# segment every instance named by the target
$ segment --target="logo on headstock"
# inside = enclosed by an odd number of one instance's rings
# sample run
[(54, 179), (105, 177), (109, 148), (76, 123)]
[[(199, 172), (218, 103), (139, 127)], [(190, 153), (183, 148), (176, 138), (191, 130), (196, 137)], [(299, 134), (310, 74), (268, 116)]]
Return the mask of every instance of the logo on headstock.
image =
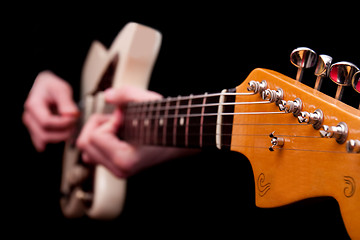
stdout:
[(266, 174), (262, 173), (258, 176), (257, 180), (257, 184), (258, 192), (261, 198), (262, 197), (270, 190), (271, 183), (265, 183), (265, 175)]
[(353, 196), (355, 192), (356, 188), (356, 186), (354, 178), (350, 176), (344, 176), (344, 179), (346, 186), (343, 191), (344, 191), (344, 193), (345, 197), (349, 198)]

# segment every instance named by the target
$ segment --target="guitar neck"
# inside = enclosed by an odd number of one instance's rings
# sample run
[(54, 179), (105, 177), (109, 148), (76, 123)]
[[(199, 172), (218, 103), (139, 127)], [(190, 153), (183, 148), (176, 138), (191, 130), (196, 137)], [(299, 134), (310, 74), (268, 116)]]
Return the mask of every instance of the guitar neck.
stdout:
[(212, 147), (216, 147), (220, 149), (230, 149), (233, 118), (236, 89), (228, 89), (218, 93), (172, 97), (156, 101), (145, 102), (137, 103), (133, 102), (128, 104), (124, 107), (124, 123), (119, 132), (119, 137), (131, 143), (138, 145), (149, 145), (166, 146), (195, 148)]

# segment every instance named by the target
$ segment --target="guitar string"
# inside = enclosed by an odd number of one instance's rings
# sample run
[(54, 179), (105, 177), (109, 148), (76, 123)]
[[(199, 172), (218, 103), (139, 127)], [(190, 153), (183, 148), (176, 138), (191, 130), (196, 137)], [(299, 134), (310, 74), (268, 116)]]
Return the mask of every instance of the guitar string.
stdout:
[[(165, 136), (161, 135), (160, 137), (158, 134), (157, 139), (154, 139), (145, 132), (145, 135), (142, 135), (143, 139), (132, 139), (139, 143), (143, 143), (147, 145), (174, 146), (172, 141), (168, 144), (155, 144), (158, 143), (163, 143), (163, 137), (172, 139), (173, 135), (170, 134)], [(348, 154), (347, 150), (341, 151), (334, 151), (322, 150), (303, 148), (292, 148), (280, 147), (282, 148), (275, 147), (274, 149), (284, 150), (299, 151), (322, 152), (331, 153), (335, 153)], [(269, 134), (231, 134), (233, 133), (227, 134), (221, 134), (203, 133), (203, 136), (209, 137), (213, 137), (217, 135), (226, 136), (240, 136), (269, 137)], [(319, 136), (302, 136), (290, 135), (278, 134), (277, 137), (300, 138), (313, 138), (320, 139), (326, 141), (332, 140), (328, 138), (323, 138)], [(232, 144), (226, 144), (222, 143), (221, 146), (225, 146), (233, 148), (239, 147), (252, 148), (258, 148), (269, 149), (270, 141), (269, 142), (269, 146), (251, 146)], [(200, 135), (196, 133), (188, 133), (188, 136), (194, 136), (198, 137)], [(208, 144), (207, 142), (206, 146), (211, 147), (215, 147), (218, 146), (214, 143)], [(177, 136), (185, 137), (186, 135), (181, 133), (181, 134), (177, 133)], [(133, 136), (136, 138), (140, 137), (140, 135), (136, 135), (138, 136)], [(196, 147), (200, 147), (197, 144)], [(184, 144), (185, 146), (185, 141)], [(178, 146), (180, 145), (175, 145)]]
[[(274, 149), (275, 151), (279, 150), (284, 151), (304, 151), (311, 152), (330, 153), (349, 154), (346, 150), (342, 151), (331, 151), (327, 150), (307, 149), (292, 148), (280, 147), (275, 147)], [(245, 145), (229, 144), (223, 144), (222, 142), (221, 146), (223, 147), (224, 146), (232, 148), (254, 148), (267, 149), (268, 151), (269, 147), (267, 146), (249, 146)], [(164, 144), (166, 145), (161, 144), (157, 144), (145, 143), (145, 145), (167, 146), (175, 146), (172, 144)], [(200, 148), (198, 145), (194, 146), (190, 146), (192, 145), (188, 146), (176, 146), (179, 147), (185, 147), (189, 148), (193, 147), (196, 148)], [(207, 147), (215, 147), (218, 145), (214, 144), (206, 144)], [(158, 141), (158, 142), (162, 142), (160, 138)], [(143, 142), (147, 142), (145, 141), (140, 141)]]
[[(179, 119), (183, 118), (212, 116), (241, 115), (254, 115), (277, 114), (286, 114), (286, 112), (232, 112), (212, 113), (205, 113), (201, 114), (197, 113), (193, 114), (168, 114), (168, 112), (173, 110), (178, 111), (179, 109), (200, 108), (213, 107), (222, 105), (223, 106), (228, 106), (258, 104), (268, 104), (273, 102), (267, 101), (238, 102), (213, 103), (197, 104), (193, 104), (189, 106), (189, 104), (183, 105), (178, 104), (182, 101), (210, 96), (206, 94), (202, 95), (191, 96), (184, 98), (179, 97), (175, 98), (168, 98), (162, 101), (141, 103), (134, 107), (136, 115), (139, 110), (142, 111), (144, 107), (148, 111), (144, 114), (140, 114), (140, 120), (157, 120), (161, 121), (178, 118)], [(210, 136), (210, 137), (218, 135), (225, 136), (248, 136), (267, 137), (270, 135), (264, 134), (221, 134), (205, 133), (201, 132), (203, 136)], [(310, 126), (306, 124), (293, 124), (269, 123), (251, 124), (247, 123), (243, 124), (231, 123), (233, 124), (220, 124), (222, 126), (231, 125), (285, 125)], [(296, 149), (282, 148), (285, 150), (292, 150), (305, 151), (320, 152), (343, 153), (347, 153), (345, 150), (344, 152), (338, 151), (330, 151), (307, 149)], [(320, 136), (307, 136), (285, 135), (279, 134), (275, 136), (281, 137), (312, 138), (325, 139)], [(196, 133), (182, 133), (176, 132), (176, 136), (186, 137), (184, 136), (200, 136)], [(233, 93), (228, 94), (218, 93), (211, 96), (232, 95), (254, 95), (254, 93), (241, 94)], [(216, 123), (217, 124), (187, 124), (187, 126), (213, 126), (220, 125)], [(222, 146), (237, 147), (256, 147), (254, 146), (250, 146), (232, 145), (222, 144)], [(170, 105), (170, 101), (176, 102), (176, 106)], [(160, 116), (160, 111), (166, 112), (164, 115)], [(148, 134), (145, 133), (145, 139), (149, 138)], [(161, 139), (156, 139), (157, 142), (162, 142)], [(166, 102), (166, 107), (161, 105)], [(268, 149), (268, 147), (259, 147), (261, 148)], [(171, 125), (169, 125), (170, 129)]]

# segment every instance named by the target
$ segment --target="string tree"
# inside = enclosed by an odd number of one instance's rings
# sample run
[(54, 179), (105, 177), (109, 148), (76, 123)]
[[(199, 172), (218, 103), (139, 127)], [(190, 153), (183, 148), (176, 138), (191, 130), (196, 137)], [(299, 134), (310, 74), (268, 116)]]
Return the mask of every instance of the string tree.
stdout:
[(317, 61), (317, 54), (312, 49), (305, 47), (300, 47), (293, 50), (290, 55), (290, 62), (295, 66), (298, 68), (296, 79), (297, 81), (301, 82), (303, 75), (304, 69), (314, 67)]
[(343, 94), (344, 88), (344, 86), (350, 86), (352, 83), (352, 79), (355, 74), (355, 73), (359, 71), (358, 67), (352, 63), (344, 61), (343, 61), (336, 63), (331, 66), (329, 72), (329, 76), (332, 81), (338, 85), (337, 91), (336, 92), (335, 99), (340, 100), (341, 100)]
[(317, 90), (320, 90), (322, 83), (323, 79), (329, 75), (329, 72), (332, 61), (332, 57), (322, 54), (323, 55), (319, 55), (317, 62), (316, 68), (315, 69), (315, 73), (314, 73), (317, 77), (314, 88)]
[(273, 132), (269, 134), (269, 136), (271, 139), (271, 146), (269, 148), (270, 151), (274, 151), (274, 147), (277, 146), (280, 148), (282, 148), (284, 146), (285, 140), (283, 137), (277, 137), (274, 135), (275, 131), (273, 131)]

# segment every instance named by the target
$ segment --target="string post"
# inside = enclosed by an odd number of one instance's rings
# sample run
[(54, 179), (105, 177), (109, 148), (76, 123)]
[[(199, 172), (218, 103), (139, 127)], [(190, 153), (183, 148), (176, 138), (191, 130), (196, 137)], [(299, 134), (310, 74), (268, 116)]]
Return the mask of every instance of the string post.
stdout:
[(268, 101), (271, 102), (275, 102), (278, 106), (281, 102), (279, 101), (283, 100), (284, 94), (283, 90), (280, 88), (276, 90), (272, 90), (268, 89), (264, 90), (261, 94), (263, 99)]
[(298, 119), (299, 123), (303, 123), (312, 124), (314, 128), (314, 129), (319, 130), (322, 125), (324, 117), (323, 113), (321, 109), (316, 109), (313, 114), (305, 111), (299, 113)]
[(349, 140), (348, 140), (346, 144), (346, 148), (348, 153), (360, 153), (360, 140), (356, 140), (353, 139)]
[(322, 138), (335, 138), (338, 143), (341, 144), (345, 142), (347, 138), (348, 134), (348, 128), (346, 123), (345, 122), (341, 122), (336, 126), (331, 126), (323, 125), (322, 128), (324, 130), (320, 130), (320, 134)]
[(260, 94), (267, 89), (267, 85), (268, 87), (266, 80), (264, 80), (260, 82), (252, 80), (248, 83), (249, 86), (247, 88), (248, 91), (253, 91), (255, 93), (260, 93)]
[(302, 102), (300, 98), (296, 98), (294, 101), (290, 101), (280, 100), (279, 109), (280, 111), (284, 111), (287, 113), (294, 113), (292, 114), (296, 117), (299, 116), (302, 109)]

